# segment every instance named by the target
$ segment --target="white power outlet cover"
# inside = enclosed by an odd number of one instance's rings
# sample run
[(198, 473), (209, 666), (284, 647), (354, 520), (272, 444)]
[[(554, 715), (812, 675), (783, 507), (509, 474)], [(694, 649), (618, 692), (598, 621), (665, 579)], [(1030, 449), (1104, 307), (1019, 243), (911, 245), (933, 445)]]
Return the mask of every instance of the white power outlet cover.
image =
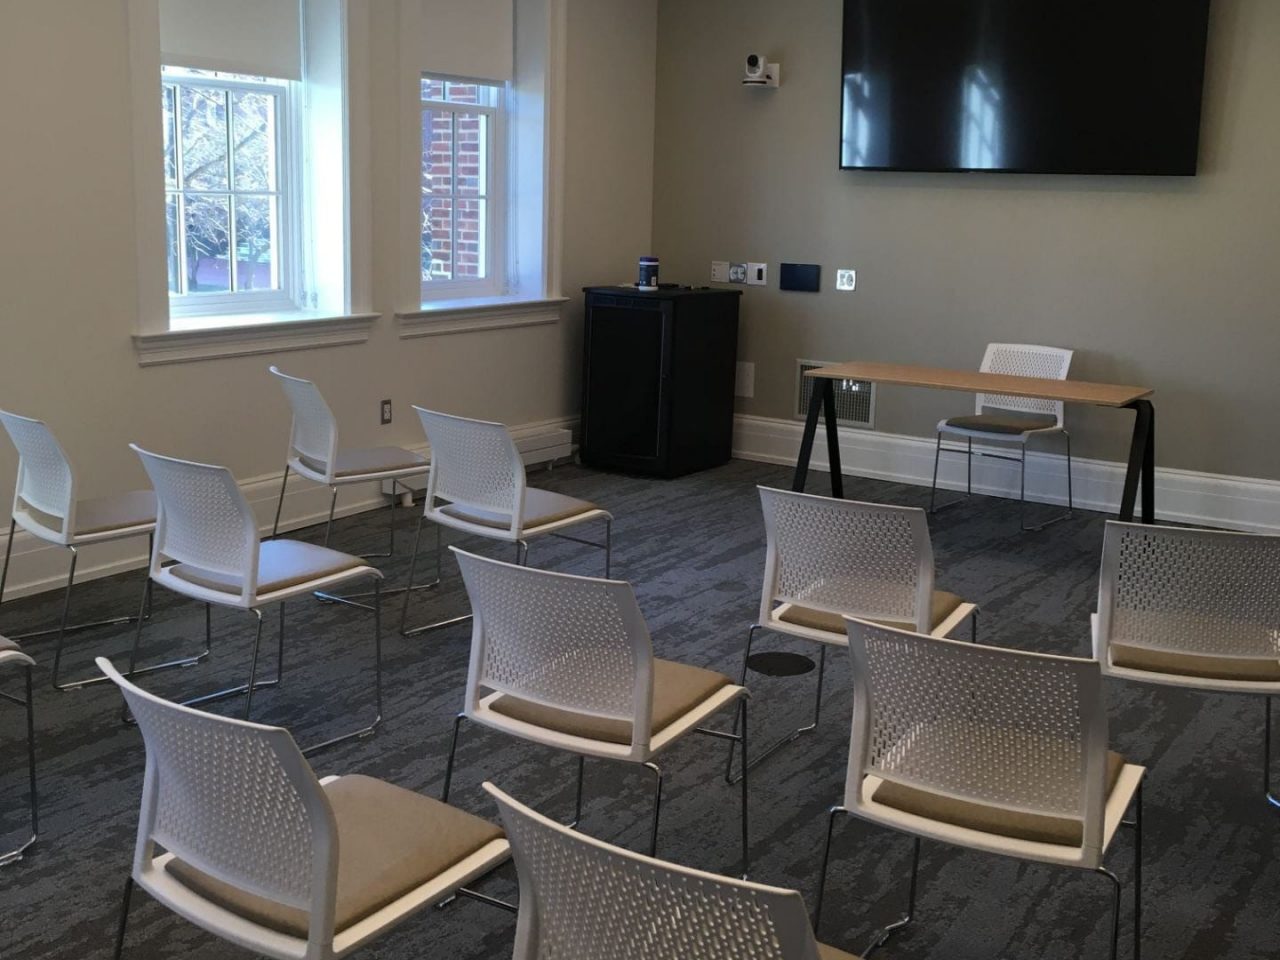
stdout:
[(767, 285), (767, 263), (749, 263), (747, 265), (746, 283), (749, 285)]
[(712, 261), (711, 266), (711, 280), (714, 282), (730, 282), (730, 266), (728, 261)]
[(743, 263), (729, 263), (729, 282), (736, 283), (747, 283), (747, 264)]
[(754, 362), (737, 362), (736, 366), (735, 389), (735, 396), (743, 398), (754, 398)]
[(853, 291), (856, 287), (856, 271), (852, 269), (838, 269), (836, 275), (836, 288), (840, 291)]

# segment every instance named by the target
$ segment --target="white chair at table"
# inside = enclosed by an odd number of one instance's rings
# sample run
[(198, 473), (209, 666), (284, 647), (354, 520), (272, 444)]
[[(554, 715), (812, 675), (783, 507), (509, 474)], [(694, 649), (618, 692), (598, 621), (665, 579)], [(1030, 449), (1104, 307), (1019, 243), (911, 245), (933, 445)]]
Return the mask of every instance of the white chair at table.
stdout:
[[(0, 699), (25, 708), (26, 720), (28, 767), (28, 797), (30, 836), (16, 848), (0, 852), (0, 866), (21, 860), (28, 849), (36, 843), (39, 834), (38, 815), (32, 671), (34, 660), (22, 651), (15, 641), (0, 636), (0, 675), (11, 669), (21, 669), (25, 676), (25, 697), (19, 697), (0, 691)], [(12, 769), (14, 765), (6, 765), (6, 769)]]
[[(422, 455), (397, 446), (345, 449), (340, 448), (337, 421), (314, 382), (285, 374), (275, 365), (268, 369), (282, 386), (292, 410), (291, 434), (271, 537), (277, 536), (290, 471), (331, 489), (331, 499), (323, 545), (329, 546), (339, 489), (350, 484), (390, 482), (389, 513), (389, 541), (387, 553), (365, 554), (366, 559), (386, 558), (394, 555), (397, 488), (410, 492), (401, 482), (409, 477), (426, 475), (429, 463)], [(363, 606), (351, 597), (326, 595), (323, 599)], [(383, 593), (393, 593), (406, 588), (391, 588)]]
[[(765, 572), (757, 622), (749, 627), (740, 682), (745, 684), (755, 633), (762, 629), (820, 644), (813, 720), (753, 755), (753, 766), (795, 739), (816, 729), (820, 714), (827, 648), (848, 646), (843, 616), (858, 616), (943, 637), (969, 618), (973, 642), (977, 639), (978, 606), (934, 587), (934, 557), (925, 512), (918, 508), (861, 502), (762, 487), (759, 491), (766, 532)], [(734, 749), (731, 744), (726, 776), (730, 781)]]
[(876, 934), (872, 948), (909, 923), (914, 912), (921, 838), (1019, 859), (1092, 871), (1106, 877), (1112, 886), (1111, 958), (1118, 952), (1121, 880), (1103, 864), (1128, 807), (1134, 806), (1134, 959), (1138, 960), (1141, 925), (1142, 768), (1108, 751), (1108, 726), (1101, 670), (1096, 660), (971, 645), (852, 619), (847, 622), (853, 681), (853, 717), (843, 805), (831, 808), (815, 910), (814, 930), (818, 930), (836, 816), (847, 814), (914, 836), (908, 912)]
[[(592, 503), (558, 493), (527, 486), (524, 466), (510, 433), (503, 424), (452, 416), (415, 406), (430, 447), (432, 468), (429, 475), (423, 513), (419, 518), (401, 620), (401, 635), (410, 636), (468, 621), (470, 614), (406, 629), (407, 616), (415, 571), (423, 522), (430, 519), (436, 528), (436, 579), (422, 587), (438, 585), (442, 575), (442, 527), (515, 545), (517, 563), (526, 561), (529, 539), (548, 535), (603, 549), (605, 578), (610, 576), (612, 515)], [(605, 540), (599, 543), (567, 535), (567, 528), (598, 520), (605, 522)]]
[(1156, 526), (1109, 521), (1105, 529), (1097, 614), (1093, 618), (1093, 650), (1107, 677), (1209, 692), (1260, 696), (1264, 706), (1262, 791), (1267, 802), (1280, 808), (1280, 800), (1271, 789), (1272, 703), (1280, 693), (1280, 537), (1227, 531)]
[[(248, 683), (184, 701), (184, 705), (196, 705), (245, 694), (245, 720), (250, 717), (254, 690), (275, 686), (282, 680), (284, 654), (285, 602), (317, 591), (328, 590), (357, 579), (372, 579), (374, 588), (374, 618), (375, 716), (369, 724), (306, 749), (308, 753), (349, 739), (374, 733), (382, 718), (380, 607), (381, 572), (363, 559), (318, 545), (287, 539), (260, 540), (256, 518), (231, 472), (225, 467), (191, 462), (151, 453), (131, 443), (147, 471), (158, 497), (159, 513), (149, 572), (152, 581), (178, 594), (204, 603), (207, 634), (211, 604), (250, 612), (256, 616), (256, 631)], [(276, 678), (264, 680), (257, 679), (264, 607), (279, 603), (279, 633)], [(142, 626), (139, 621), (130, 662), (130, 674), (141, 644)]]
[[(453, 547), (474, 612), (471, 655), (462, 711), (455, 719), (441, 799), (448, 799), (460, 727), (463, 720), (578, 756), (574, 825), (581, 819), (585, 756), (638, 764), (656, 777), (649, 853), (656, 853), (663, 775), (654, 760), (674, 743), (693, 732), (746, 743), (747, 690), (716, 671), (654, 657), (649, 633), (629, 583), (539, 570), (469, 554)], [(712, 716), (734, 706), (742, 723), (740, 735), (700, 726)], [(741, 854), (745, 876), (749, 859), (747, 782), (741, 782)]]
[[(965, 452), (967, 459), (966, 499), (972, 492), (973, 442), (1015, 444), (1020, 447), (1020, 458), (980, 450), (980, 456), (1020, 463), (1020, 526), (1023, 531), (1036, 531), (1072, 516), (1073, 506), (1070, 435), (1064, 426), (1064, 404), (1060, 401), (1026, 397), (979, 393), (975, 398), (975, 414), (944, 419), (938, 423), (930, 507), (930, 513), (959, 502), (963, 497), (936, 505), (937, 479), (943, 436), (966, 438), (966, 448), (946, 448), (948, 452)], [(1065, 438), (1068, 504), (1065, 512), (1034, 526), (1027, 527), (1025, 488), (1027, 447), (1032, 438), (1060, 434)], [(1069, 349), (1015, 343), (989, 343), (979, 372), (1062, 380), (1067, 378), (1073, 354)]]
[[(71, 625), (69, 621), (73, 588), (80, 547), (143, 536), (151, 537), (155, 528), (156, 506), (154, 494), (150, 489), (91, 499), (76, 498), (77, 481), (69, 460), (49, 427), (44, 422), (0, 410), (0, 419), (19, 454), (19, 466), (4, 563), (0, 571), (0, 598), (2, 602), (17, 527), (44, 541), (67, 549), (71, 555), (59, 627), (11, 634), (11, 639), (22, 640), (56, 634), (52, 679), (54, 688), (63, 691), (104, 682), (103, 677), (91, 677), (64, 683), (60, 681), (63, 650), (68, 633), (97, 627), (133, 623), (137, 617), (123, 616)], [(140, 668), (138, 674), (198, 663), (208, 656), (208, 646), (196, 656)], [(150, 602), (150, 581), (144, 582), (141, 616), (146, 617)]]
[(97, 666), (119, 686), (144, 738), (146, 761), (136, 845), (124, 894), (114, 953), (116, 960), (122, 956), (133, 887), (137, 885), (174, 913), (223, 939), (258, 954), (285, 960), (326, 960), (347, 955), (415, 914), (453, 895), (509, 858), (509, 847), (498, 826), (425, 796), (364, 775), (333, 776), (319, 781), (287, 730), (199, 712), (161, 699), (126, 681), (105, 658)]
[(561, 955), (579, 960), (613, 960), (617, 958), (652, 957), (674, 960), (858, 960), (854, 956), (816, 941), (800, 892), (712, 874), (638, 854), (581, 834), (550, 820), (487, 783), (483, 786), (498, 806), (519, 876), (520, 892), (514, 960), (528, 960)]

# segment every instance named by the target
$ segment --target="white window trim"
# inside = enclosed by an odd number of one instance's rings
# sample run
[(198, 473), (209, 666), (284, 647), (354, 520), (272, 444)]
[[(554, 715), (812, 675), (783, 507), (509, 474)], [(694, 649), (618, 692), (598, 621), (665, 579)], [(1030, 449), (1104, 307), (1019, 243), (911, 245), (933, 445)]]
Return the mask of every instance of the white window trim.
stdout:
[(533, 298), (509, 295), (489, 298), (471, 298), (430, 303), (417, 310), (399, 311), (395, 314), (400, 339), (411, 339), (432, 336), (558, 323), (562, 317), (563, 306), (568, 302), (568, 298), (560, 296)]
[(368, 6), (337, 0), (301, 0), (309, 8), (315, 8), (317, 24), (329, 18), (319, 29), (336, 29), (341, 33), (340, 59), (344, 161), (347, 202), (344, 209), (346, 306), (328, 311), (302, 309), (227, 317), (228, 325), (201, 329), (171, 329), (168, 303), (161, 112), (156, 109), (155, 82), (161, 71), (158, 0), (128, 0), (134, 158), (134, 186), (138, 332), (132, 337), (139, 366), (367, 342), (379, 314), (368, 310), (372, 297), (372, 95), (370, 81), (370, 20)]
[[(175, 329), (187, 329), (182, 323), (174, 325), (173, 321), (196, 317), (227, 318), (228, 325), (235, 325), (232, 318), (242, 315), (261, 315), (265, 313), (283, 313), (302, 308), (299, 298), (302, 289), (301, 258), (300, 183), (302, 176), (301, 126), (299, 121), (300, 83), (283, 80), (261, 83), (225, 78), (169, 75), (162, 77), (162, 85), (169, 84), (218, 90), (243, 90), (269, 93), (278, 98), (275, 136), (277, 160), (277, 233), (275, 251), (279, 290), (201, 294), (169, 294), (170, 326)], [(234, 272), (236, 251), (230, 248), (228, 269)], [(228, 182), (227, 195), (234, 198), (236, 193)], [(185, 263), (185, 255), (180, 246), (180, 259)], [(178, 187), (177, 193), (190, 192)], [(228, 132), (230, 128), (230, 115), (228, 111)]]
[[(504, 296), (509, 288), (507, 275), (508, 221), (508, 192), (506, 188), (511, 162), (506, 131), (511, 104), (510, 84), (433, 73), (424, 71), (418, 79), (460, 83), (473, 83), (498, 88), (499, 103), (495, 106), (418, 98), (418, 117), (416, 142), (419, 146), (418, 196), (422, 189), (421, 164), (421, 147), (423, 136), (423, 114), (429, 110), (482, 114), (488, 117), (485, 199), (486, 203), (485, 278), (475, 280), (419, 280), (421, 305), (427, 309), (433, 302)], [(418, 254), (420, 264), (422, 252), (419, 229)], [(456, 249), (451, 249), (456, 272)]]

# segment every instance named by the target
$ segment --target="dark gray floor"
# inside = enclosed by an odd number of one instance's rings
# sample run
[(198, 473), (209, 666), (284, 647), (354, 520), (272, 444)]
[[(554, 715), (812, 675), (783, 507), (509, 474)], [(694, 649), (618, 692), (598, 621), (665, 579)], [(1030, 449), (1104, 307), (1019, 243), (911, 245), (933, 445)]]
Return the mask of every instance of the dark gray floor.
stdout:
[[(1264, 805), (1260, 794), (1261, 704), (1255, 700), (1115, 684), (1109, 689), (1113, 744), (1135, 761), (1148, 764), (1144, 952), (1149, 959), (1258, 958), (1280, 956), (1280, 812)], [(0, 870), (0, 956), (7, 960), (109, 957), (121, 890), (131, 857), (143, 758), (138, 732), (121, 727), (113, 688), (58, 695), (48, 688), (49, 645), (33, 641), (29, 650), (39, 659), (37, 705), (44, 837), (25, 861)], [(718, 470), (667, 482), (600, 474), (571, 466), (531, 476), (534, 484), (594, 500), (616, 513), (614, 574), (633, 581), (659, 654), (737, 674), (745, 632), (758, 606), (764, 542), (755, 484), (788, 485), (788, 469), (737, 461)], [(1100, 877), (925, 844), (917, 924), (877, 955), (900, 958), (1066, 958), (1107, 955), (1108, 884)], [(982, 604), (985, 642), (1043, 651), (1086, 654), (1104, 518), (1086, 514), (1037, 534), (1019, 534), (1016, 504), (977, 498), (931, 519), (941, 586)], [(374, 738), (342, 745), (315, 758), (318, 773), (360, 772), (433, 794), (439, 791), (452, 716), (460, 708), (470, 629), (457, 627), (408, 641), (386, 630), (387, 721)], [(821, 729), (757, 768), (753, 783), (754, 878), (814, 894), (826, 809), (839, 800), (846, 760), (850, 703), (841, 658), (834, 659)], [(255, 702), (256, 719), (288, 725), (305, 744), (367, 711), (371, 675), (370, 621), (366, 614), (307, 601), (291, 604), (285, 687)], [(737, 865), (737, 793), (720, 779), (725, 745), (694, 737), (669, 752), (660, 851), (670, 858), (702, 868), (729, 870)], [(821, 938), (851, 951), (864, 946), (869, 931), (897, 916), (905, 897), (910, 840), (851, 821), (839, 831)], [(554, 816), (568, 815), (572, 805), (572, 760), (474, 728), (464, 735), (454, 787), (456, 803), (491, 816), (478, 784), (486, 777)], [(428, 911), (358, 955), (370, 958), (505, 958), (511, 955), (514, 920), (476, 902), (459, 902), (442, 911)], [(645, 845), (648, 779), (622, 764), (588, 763), (586, 831), (637, 849)], [(125, 956), (204, 958), (246, 956), (137, 895)], [(251, 636), (248, 615), (215, 614), (216, 655), (211, 664), (154, 677), (146, 686), (174, 697), (244, 680)], [(796, 679), (751, 679), (756, 742), (805, 720), (813, 674)], [(161, 595), (146, 635), (153, 656), (193, 647), (203, 625), (198, 606)], [(1, 746), (0, 807), (8, 837), (16, 835), (24, 803), (20, 715), (11, 707)], [(134, 611), (142, 580), (137, 573), (87, 584), (78, 595), (78, 614)], [(530, 562), (579, 573), (601, 572), (599, 552), (554, 541), (535, 541)], [(333, 546), (353, 551), (384, 550), (385, 511), (340, 522)], [(59, 598), (46, 594), (0, 608), (0, 629), (13, 633), (53, 620)], [(923, 506), (927, 490), (870, 481), (848, 481), (848, 496)], [(126, 651), (128, 629), (78, 637), (70, 649), (75, 662)], [(450, 570), (444, 590), (418, 602), (416, 621), (465, 610), (460, 581)], [(1117, 839), (1111, 863), (1126, 883), (1133, 873), (1129, 835)], [(393, 583), (407, 571), (408, 532), (386, 570)], [(500, 895), (514, 895), (509, 868), (484, 888)], [(1121, 955), (1131, 956), (1126, 904)], [(808, 489), (825, 493), (827, 476), (815, 473)], [(388, 604), (387, 628), (398, 620), (398, 605)]]

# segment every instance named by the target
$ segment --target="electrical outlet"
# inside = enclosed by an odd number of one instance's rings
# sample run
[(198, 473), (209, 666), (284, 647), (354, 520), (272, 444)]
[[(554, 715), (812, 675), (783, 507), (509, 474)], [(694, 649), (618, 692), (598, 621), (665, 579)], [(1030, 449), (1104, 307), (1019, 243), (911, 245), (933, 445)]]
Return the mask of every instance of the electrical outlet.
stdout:
[(382, 425), (392, 424), (392, 399), (383, 399), (380, 404), (380, 421)]
[(836, 273), (836, 288), (840, 291), (853, 291), (856, 287), (856, 271), (852, 269), (838, 269)]
[(746, 283), (749, 285), (767, 285), (767, 263), (748, 263), (747, 268)]
[(731, 263), (729, 265), (729, 282), (736, 283), (747, 283), (747, 264), (743, 263)]
[(737, 362), (736, 366), (735, 389), (735, 397), (754, 398), (754, 362)]
[(712, 261), (711, 266), (711, 281), (716, 282), (730, 282), (730, 264), (726, 261)]

